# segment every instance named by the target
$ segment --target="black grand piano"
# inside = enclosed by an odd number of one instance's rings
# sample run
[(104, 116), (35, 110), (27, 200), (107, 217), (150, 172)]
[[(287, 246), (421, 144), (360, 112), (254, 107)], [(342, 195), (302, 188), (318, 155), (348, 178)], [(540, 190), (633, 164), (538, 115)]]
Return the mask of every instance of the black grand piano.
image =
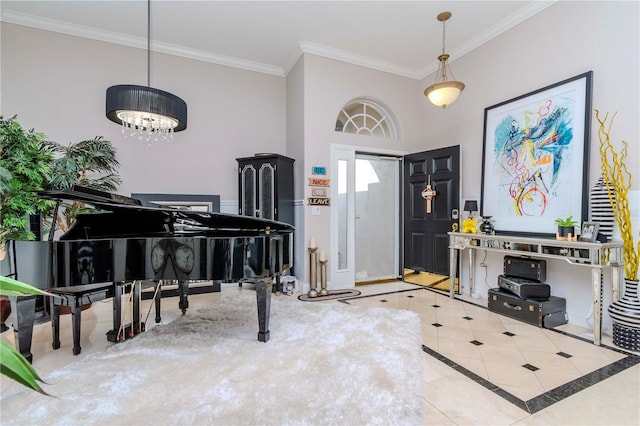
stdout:
[[(41, 191), (39, 197), (55, 200), (59, 203), (63, 200), (77, 201), (94, 206), (99, 212), (79, 215), (75, 224), (57, 240), (43, 241), (24, 241), (19, 244), (29, 246), (30, 255), (25, 258), (17, 257), (17, 263), (28, 263), (27, 267), (42, 270), (37, 281), (29, 283), (40, 288), (53, 288), (101, 283), (125, 284), (146, 280), (158, 283), (166, 280), (182, 283), (203, 280), (217, 282), (251, 282), (256, 284), (259, 329), (258, 341), (269, 341), (269, 327), (270, 302), (273, 280), (293, 266), (293, 226), (280, 222), (244, 216), (166, 208), (146, 207), (137, 199), (77, 186), (70, 190)], [(35, 298), (31, 297), (12, 298), (12, 308), (16, 312), (14, 328), (17, 349), (31, 361), (31, 342), (34, 320)], [(114, 313), (114, 333), (120, 328), (119, 317)], [(115, 292), (114, 306), (120, 304), (121, 293)], [(180, 305), (184, 312), (187, 305)]]

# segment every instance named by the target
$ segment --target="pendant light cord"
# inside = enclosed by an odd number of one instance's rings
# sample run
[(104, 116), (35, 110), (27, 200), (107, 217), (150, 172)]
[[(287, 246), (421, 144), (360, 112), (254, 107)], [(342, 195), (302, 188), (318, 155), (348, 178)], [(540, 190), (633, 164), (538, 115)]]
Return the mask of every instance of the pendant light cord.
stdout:
[(150, 4), (151, 0), (148, 0), (147, 27), (147, 70), (148, 68), (147, 77), (147, 86), (150, 87)]

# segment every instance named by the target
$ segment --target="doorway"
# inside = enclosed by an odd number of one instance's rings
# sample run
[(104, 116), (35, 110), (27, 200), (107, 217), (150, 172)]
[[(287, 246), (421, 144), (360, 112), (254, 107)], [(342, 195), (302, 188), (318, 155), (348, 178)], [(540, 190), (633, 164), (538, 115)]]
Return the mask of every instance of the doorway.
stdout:
[(399, 248), (400, 212), (400, 157), (385, 156), (356, 153), (355, 160), (355, 242), (356, 246), (355, 257), (355, 285), (399, 279), (400, 252)]
[[(451, 147), (411, 154), (396, 151), (372, 149), (332, 144), (331, 149), (331, 197), (335, 201), (331, 210), (331, 288), (351, 288), (356, 284), (362, 284), (389, 279), (402, 279), (406, 282), (449, 290), (449, 280), (448, 232), (452, 230), (453, 223), (457, 223), (453, 213), (459, 208), (460, 158), (459, 146)], [(431, 201), (431, 213), (426, 214), (426, 202), (422, 197), (422, 191), (430, 183), (436, 194)], [(367, 191), (357, 189), (360, 185), (366, 185)], [(364, 182), (356, 185), (357, 180)]]

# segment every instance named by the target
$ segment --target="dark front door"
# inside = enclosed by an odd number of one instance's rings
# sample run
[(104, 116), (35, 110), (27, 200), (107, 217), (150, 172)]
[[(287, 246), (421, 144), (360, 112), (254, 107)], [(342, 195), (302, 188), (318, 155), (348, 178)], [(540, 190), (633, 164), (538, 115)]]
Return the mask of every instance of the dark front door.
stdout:
[[(404, 269), (445, 275), (449, 274), (448, 233), (452, 230), (452, 224), (458, 221), (452, 218), (452, 210), (459, 210), (459, 146), (453, 146), (404, 156), (403, 184), (404, 188)], [(430, 213), (426, 211), (428, 201), (422, 197), (429, 183), (434, 193), (431, 199)]]

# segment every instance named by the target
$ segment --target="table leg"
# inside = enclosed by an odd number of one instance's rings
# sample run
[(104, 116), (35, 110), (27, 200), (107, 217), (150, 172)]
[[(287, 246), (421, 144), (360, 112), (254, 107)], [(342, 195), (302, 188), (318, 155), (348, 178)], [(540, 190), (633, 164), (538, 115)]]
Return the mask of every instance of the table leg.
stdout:
[(450, 269), (449, 273), (450, 277), (450, 298), (454, 298), (455, 294), (455, 284), (457, 269), (458, 250), (450, 246), (449, 251), (450, 249)]
[(593, 341), (595, 345), (601, 345), (601, 327), (602, 323), (601, 312), (601, 280), (600, 278), (601, 272), (599, 268), (592, 268), (592, 281), (593, 303), (593, 311), (594, 315), (593, 328)]

